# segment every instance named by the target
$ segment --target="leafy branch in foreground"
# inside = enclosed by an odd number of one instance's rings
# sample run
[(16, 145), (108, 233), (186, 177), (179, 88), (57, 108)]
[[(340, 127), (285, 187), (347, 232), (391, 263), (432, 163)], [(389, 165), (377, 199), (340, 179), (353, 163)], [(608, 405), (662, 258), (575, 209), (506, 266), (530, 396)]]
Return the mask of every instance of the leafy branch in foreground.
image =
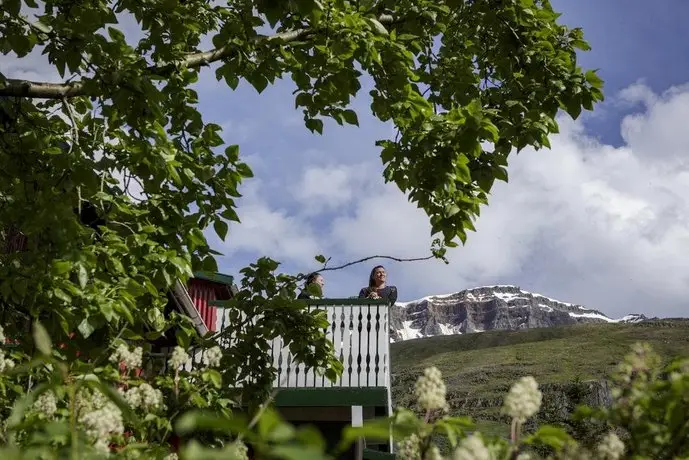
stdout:
[[(366, 77), (372, 79), (371, 113), (382, 122), (392, 122), (399, 135), (379, 141), (386, 182), (392, 182), (429, 216), (433, 235), (440, 235), (448, 247), (466, 239), (496, 179), (507, 181), (508, 155), (529, 146), (537, 149), (549, 146), (548, 136), (559, 131), (554, 117), (563, 109), (574, 118), (602, 99), (602, 83), (595, 73), (578, 68), (576, 51), (589, 49), (581, 30), (561, 25), (549, 2), (540, 0), (508, 1), (497, 8), (493, 1), (431, 0), (353, 3), (340, 0), (266, 1), (250, 3), (233, 0), (224, 5), (195, 0), (160, 8), (130, 0), (75, 10), (59, 2), (28, 3), (33, 19), (23, 16), (20, 0), (5, 1), (0, 23), (0, 51), (21, 58), (42, 47), (50, 62), (62, 76), (69, 74), (71, 83), (18, 82), (7, 74), (0, 85), (0, 96), (4, 96), (3, 118), (9, 120), (23, 144), (9, 141), (0, 160), (0, 171), (13, 171), (22, 183), (33, 183), (36, 172), (33, 167), (11, 168), (17, 158), (50, 165), (49, 174), (36, 183), (58, 185), (66, 172), (70, 183), (55, 191), (72, 204), (82, 199), (98, 206), (100, 215), (132, 207), (113, 179), (118, 170), (137, 177), (152, 204), (165, 209), (157, 225), (193, 223), (203, 230), (212, 225), (223, 239), (227, 233), (227, 220), (237, 220), (233, 198), (242, 179), (252, 176), (249, 168), (237, 159), (238, 147), (227, 148), (222, 162), (210, 153), (223, 144), (217, 125), (204, 123), (196, 107), (198, 96), (191, 87), (208, 64), (217, 64), (214, 75), (233, 89), (244, 80), (261, 92), (279, 78), (290, 76), (295, 86), (295, 105), (303, 111), (306, 128), (322, 134), (325, 118), (358, 126), (358, 114), (350, 108)], [(71, 126), (52, 114), (68, 95), (74, 108)], [(126, 37), (116, 24), (126, 17), (140, 27), (140, 38)], [(211, 37), (215, 50), (199, 50), (203, 38)], [(25, 103), (32, 96), (51, 96), (59, 99)], [(172, 249), (195, 251), (188, 243)], [(194, 208), (193, 218), (180, 211)], [(265, 27), (274, 29), (274, 35), (265, 36)], [(8, 102), (16, 96), (19, 110)], [(49, 202), (33, 203), (49, 210)], [(128, 219), (115, 218), (119, 222), (129, 225)]]
[[(13, 79), (5, 79), (4, 81), (0, 80), (0, 96), (24, 97), (34, 99), (58, 99), (63, 100), (80, 96), (93, 96), (93, 94), (87, 94), (88, 84), (81, 81), (72, 81), (65, 83), (41, 82)], [(228, 44), (211, 50), (186, 54), (181, 58), (171, 64), (159, 65), (150, 65), (145, 70), (146, 75), (152, 78), (165, 78), (184, 69), (192, 69), (209, 65), (215, 62), (228, 60), (239, 55), (241, 49), (238, 45)], [(299, 40), (307, 40), (314, 34), (327, 32), (327, 27), (323, 28), (308, 28), (286, 31), (267, 36), (258, 35), (254, 38), (255, 46), (274, 43), (281, 45), (286, 45)], [(50, 28), (43, 32), (42, 27), (29, 23), (29, 29), (39, 37), (48, 37)], [(382, 15), (375, 19), (371, 19), (381, 26), (394, 23), (393, 17), (388, 15)], [(119, 82), (113, 79), (112, 84), (126, 86), (128, 82)], [(38, 24), (44, 26), (39, 20)]]

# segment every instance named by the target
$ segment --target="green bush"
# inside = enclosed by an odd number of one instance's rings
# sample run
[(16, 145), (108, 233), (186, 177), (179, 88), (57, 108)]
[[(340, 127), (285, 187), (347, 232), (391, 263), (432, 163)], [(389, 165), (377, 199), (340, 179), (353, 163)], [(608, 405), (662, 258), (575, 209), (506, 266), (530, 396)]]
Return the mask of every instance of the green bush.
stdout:
[[(146, 458), (157, 459), (246, 459), (250, 448), (262, 458), (289, 459), (330, 459), (347, 449), (357, 439), (388, 441), (393, 435), (397, 459), (409, 460), (581, 459), (668, 459), (689, 457), (689, 359), (678, 359), (663, 367), (659, 358), (647, 345), (637, 344), (621, 363), (613, 377), (613, 405), (608, 408), (578, 407), (572, 417), (579, 422), (592, 421), (604, 429), (595, 435), (577, 440), (560, 427), (541, 425), (527, 432), (523, 426), (541, 410), (542, 395), (534, 378), (526, 376), (515, 382), (504, 399), (502, 412), (512, 420), (509, 439), (480, 433), (469, 418), (447, 416), (446, 387), (439, 370), (429, 367), (416, 381), (413, 392), (417, 408), (397, 408), (391, 417), (370, 421), (362, 427), (347, 427), (336, 450), (327, 453), (323, 436), (313, 427), (295, 427), (281, 419), (268, 399), (250, 419), (233, 409), (233, 401), (223, 395), (219, 368), (224, 352), (217, 346), (206, 351), (202, 365), (191, 371), (178, 370), (191, 358), (183, 348), (177, 347), (168, 360), (167, 371), (151, 377), (133, 371), (142, 366), (142, 348), (131, 348), (120, 341), (108, 358), (78, 370), (62, 359), (39, 323), (33, 332), (37, 353), (30, 357), (8, 347), (0, 359), (0, 395), (3, 420), (0, 459)], [(170, 441), (174, 437), (181, 439), (179, 454), (173, 451)]]

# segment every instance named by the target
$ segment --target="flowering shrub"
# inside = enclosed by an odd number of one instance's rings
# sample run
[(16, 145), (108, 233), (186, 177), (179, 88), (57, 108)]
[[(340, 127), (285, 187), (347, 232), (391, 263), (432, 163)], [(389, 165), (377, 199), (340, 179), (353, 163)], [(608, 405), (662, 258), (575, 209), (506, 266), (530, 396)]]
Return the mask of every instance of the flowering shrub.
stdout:
[[(10, 358), (3, 354), (4, 371), (0, 375), (0, 408), (3, 417), (0, 459), (97, 458), (192, 460), (214, 458), (248, 460), (251, 450), (261, 458), (331, 460), (360, 437), (388, 441), (391, 432), (395, 441), (395, 457), (400, 460), (479, 460), (596, 459), (601, 460), (686, 458), (689, 453), (689, 359), (680, 359), (662, 367), (660, 358), (647, 345), (636, 345), (614, 373), (613, 405), (608, 408), (579, 407), (574, 417), (598, 421), (608, 427), (594, 439), (575, 439), (561, 427), (544, 425), (525, 432), (525, 423), (539, 412), (544, 398), (534, 377), (526, 375), (514, 383), (504, 398), (502, 410), (512, 421), (510, 438), (488, 436), (476, 430), (470, 418), (451, 416), (446, 398), (446, 387), (439, 368), (427, 367), (413, 386), (418, 411), (398, 407), (391, 417), (368, 422), (362, 427), (347, 427), (337, 448), (329, 453), (322, 435), (312, 427), (295, 427), (285, 421), (266, 403), (250, 420), (235, 410), (236, 402), (224, 396), (218, 375), (224, 352), (217, 344), (206, 349), (201, 364), (189, 371), (182, 368), (192, 361), (188, 351), (178, 345), (171, 353), (163, 372), (149, 373), (136, 371), (146, 364), (142, 348), (120, 342), (112, 345), (110, 354), (102, 365), (73, 369), (56, 354), (44, 329), (38, 323), (33, 330), (37, 353), (32, 359), (15, 350)], [(443, 449), (436, 441), (440, 435), (447, 439), (450, 449)]]

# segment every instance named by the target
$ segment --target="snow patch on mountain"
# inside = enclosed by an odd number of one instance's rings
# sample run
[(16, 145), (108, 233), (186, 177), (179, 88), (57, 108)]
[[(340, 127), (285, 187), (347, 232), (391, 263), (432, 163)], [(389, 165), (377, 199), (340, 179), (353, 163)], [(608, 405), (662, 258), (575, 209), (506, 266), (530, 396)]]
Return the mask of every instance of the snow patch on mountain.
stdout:
[(619, 323), (643, 321), (647, 319), (644, 315), (631, 314), (619, 319), (613, 319), (601, 312), (581, 305), (560, 301), (541, 294), (527, 291), (513, 285), (493, 285), (473, 288), (450, 294), (432, 295), (408, 302), (397, 302), (391, 313), (391, 337), (394, 342), (438, 335), (451, 335), (492, 330), (511, 330), (591, 322)]

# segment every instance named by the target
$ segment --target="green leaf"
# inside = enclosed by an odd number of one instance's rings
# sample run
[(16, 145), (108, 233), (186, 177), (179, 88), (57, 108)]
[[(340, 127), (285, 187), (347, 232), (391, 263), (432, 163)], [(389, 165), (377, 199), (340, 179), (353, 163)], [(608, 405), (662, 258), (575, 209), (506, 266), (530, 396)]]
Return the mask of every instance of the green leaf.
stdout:
[(508, 172), (506, 168), (502, 167), (497, 167), (493, 169), (493, 170), (495, 177), (495, 179), (500, 180), (506, 182), (508, 182)]
[(319, 284), (315, 283), (310, 283), (306, 288), (308, 293), (316, 297), (323, 297), (322, 287)]
[(565, 430), (561, 428), (548, 425), (544, 425), (539, 427), (536, 432), (529, 436), (524, 441), (525, 444), (540, 444), (549, 446), (559, 452), (566, 444), (573, 442), (573, 440), (569, 434)]
[(86, 268), (81, 263), (78, 267), (78, 279), (80, 287), (83, 289), (85, 288), (88, 282), (88, 274)]
[(235, 144), (236, 145), (231, 145), (226, 148), (225, 150), (225, 154), (227, 158), (230, 162), (235, 162), (238, 160), (239, 156), (239, 146)]
[(35, 321), (33, 325), (33, 337), (35, 345), (39, 352), (45, 355), (51, 355), (52, 351), (52, 343), (49, 335), (47, 331), (43, 325), (39, 321)]
[(353, 111), (348, 109), (343, 112), (343, 117), (346, 122), (353, 125), (359, 126), (358, 116), (357, 116), (356, 112)]
[(229, 227), (227, 222), (221, 219), (216, 219), (214, 223), (214, 228), (216, 233), (220, 239), (224, 241), (227, 235), (228, 229)]
[(323, 121), (319, 119), (309, 118), (310, 119), (306, 119), (305, 124), (308, 129), (313, 133), (313, 132), (317, 132), (322, 135), (323, 129)]
[(88, 318), (85, 318), (79, 323), (78, 330), (84, 338), (88, 338), (95, 330), (95, 329)]
[(126, 41), (125, 36), (121, 31), (113, 27), (108, 27), (107, 29), (109, 37), (114, 41), (120, 42), (124, 42)]
[(372, 27), (375, 32), (379, 35), (387, 35), (389, 34), (387, 29), (376, 19), (372, 18), (367, 18), (367, 20)]
[(317, 255), (316, 254), (315, 259), (318, 263), (325, 264), (326, 262), (326, 257), (322, 255)]
[(331, 457), (327, 455), (321, 450), (313, 446), (301, 446), (277, 445), (270, 448), (270, 453), (272, 458), (276, 458), (288, 460), (331, 460)]
[(241, 176), (245, 178), (249, 178), (253, 177), (253, 172), (247, 163), (237, 163), (236, 166), (237, 171)]
[(463, 183), (471, 183), (471, 172), (468, 166), (469, 160), (465, 155), (460, 155), (458, 159), (455, 163), (455, 173), (459, 181)]
[(72, 266), (72, 262), (64, 260), (54, 260), (51, 265), (51, 273), (56, 276), (62, 275), (67, 273), (71, 271)]
[(285, 423), (279, 414), (272, 408), (267, 408), (261, 417), (258, 422), (257, 429), (259, 435), (261, 439), (269, 439), (270, 433), (279, 428), (283, 424)]
[(52, 32), (52, 28), (38, 20), (39, 21), (34, 22), (33, 25), (35, 28), (46, 34), (48, 34)]
[(233, 414), (231, 417), (218, 415), (207, 411), (197, 410), (193, 410), (185, 413), (176, 420), (175, 427), (175, 432), (181, 436), (185, 436), (198, 431), (210, 431), (221, 432), (227, 434), (243, 434), (247, 432), (248, 428), (248, 422), (244, 416), (238, 413)]
[(348, 426), (344, 428), (341, 438), (336, 450), (338, 452), (345, 452), (349, 447), (353, 443), (360, 438), (365, 438), (368, 442), (383, 441), (388, 441), (393, 432), (390, 419), (386, 418), (381, 418), (368, 421), (365, 421), (363, 426), (359, 427)]
[(263, 92), (268, 85), (269, 81), (264, 74), (258, 71), (255, 71), (246, 77), (249, 82), (256, 90), (259, 94)]
[(582, 109), (581, 99), (579, 95), (575, 95), (570, 97), (565, 103), (566, 110), (573, 120), (577, 119), (581, 113)]
[(216, 370), (212, 369), (207, 369), (203, 372), (202, 377), (204, 381), (209, 381), (213, 384), (215, 388), (222, 388), (222, 377), (220, 373)]

